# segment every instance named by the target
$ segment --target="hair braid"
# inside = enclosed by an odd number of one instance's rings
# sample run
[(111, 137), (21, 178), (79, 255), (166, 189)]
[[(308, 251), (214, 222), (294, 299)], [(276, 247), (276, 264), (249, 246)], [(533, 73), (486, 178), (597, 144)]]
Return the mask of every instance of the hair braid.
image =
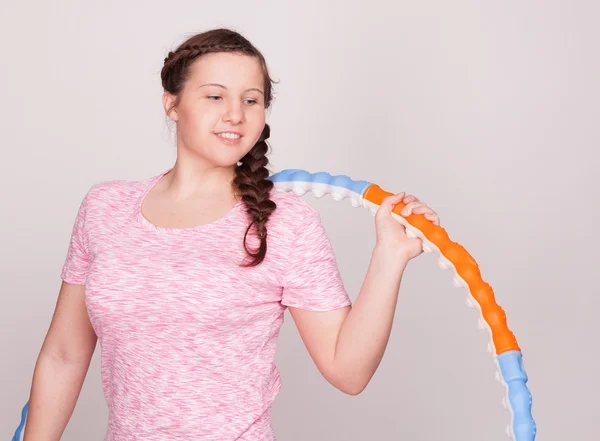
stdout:
[[(244, 237), (244, 247), (246, 251), (253, 259), (250, 263), (243, 266), (255, 266), (261, 263), (267, 253), (267, 231), (266, 224), (270, 215), (276, 208), (275, 202), (270, 199), (270, 192), (273, 187), (273, 182), (268, 180), (269, 172), (266, 167), (269, 161), (266, 155), (268, 151), (268, 146), (266, 142), (270, 135), (270, 126), (266, 124), (259, 140), (254, 146), (240, 161), (240, 165), (236, 165), (236, 174), (233, 183), (239, 192), (248, 212), (252, 218), (252, 222), (246, 230)], [(253, 252), (248, 249), (246, 242), (248, 233), (253, 225), (260, 240), (259, 248)]]

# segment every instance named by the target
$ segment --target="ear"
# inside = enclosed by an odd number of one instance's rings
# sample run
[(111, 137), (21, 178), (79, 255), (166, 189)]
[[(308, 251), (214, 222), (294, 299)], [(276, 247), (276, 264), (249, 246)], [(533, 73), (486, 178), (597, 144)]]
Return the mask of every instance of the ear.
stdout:
[[(178, 121), (178, 117), (177, 110), (174, 106), (176, 99), (176, 97), (168, 92), (165, 91), (162, 98), (163, 106), (166, 115), (174, 121)], [(170, 113), (167, 112), (171, 109)]]

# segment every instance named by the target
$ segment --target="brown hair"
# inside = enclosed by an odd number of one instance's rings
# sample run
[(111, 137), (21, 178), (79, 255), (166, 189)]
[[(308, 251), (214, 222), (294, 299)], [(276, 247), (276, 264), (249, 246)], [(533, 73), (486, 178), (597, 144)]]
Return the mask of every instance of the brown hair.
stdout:
[[(270, 199), (270, 192), (273, 186), (273, 182), (267, 179), (269, 175), (267, 154), (269, 149), (266, 141), (270, 135), (270, 127), (266, 123), (264, 129), (258, 141), (248, 153), (243, 157), (235, 168), (235, 177), (232, 183), (233, 189), (241, 198), (252, 221), (246, 230), (243, 244), (247, 253), (251, 258), (251, 262), (241, 265), (249, 267), (258, 265), (264, 260), (267, 249), (267, 231), (266, 224), (270, 215), (276, 208), (275, 202)], [(230, 52), (243, 54), (257, 58), (262, 68), (264, 80), (264, 94), (265, 108), (268, 109), (273, 98), (272, 80), (269, 74), (265, 60), (261, 52), (245, 38), (237, 32), (229, 29), (220, 28), (211, 30), (192, 36), (185, 41), (174, 51), (170, 51), (165, 59), (161, 74), (162, 85), (164, 90), (176, 96), (174, 107), (179, 104), (184, 86), (190, 75), (192, 64), (201, 56), (209, 53)], [(247, 235), (253, 225), (260, 242), (258, 249), (250, 251), (247, 245)]]

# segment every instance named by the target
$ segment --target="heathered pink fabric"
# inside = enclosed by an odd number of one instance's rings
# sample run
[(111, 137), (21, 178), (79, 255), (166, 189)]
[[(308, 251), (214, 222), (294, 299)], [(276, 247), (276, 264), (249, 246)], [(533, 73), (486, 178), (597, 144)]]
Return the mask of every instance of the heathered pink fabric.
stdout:
[[(85, 299), (90, 319), (101, 346), (101, 378), (109, 412), (106, 441), (236, 440), (251, 441), (273, 441), (275, 437), (271, 423), (271, 405), (281, 387), (281, 380), (274, 362), (276, 343), (287, 305), (314, 311), (334, 310), (351, 304), (340, 277), (333, 252), (317, 211), (295, 194), (274, 190), (271, 197), (278, 205), (268, 221), (268, 253), (263, 263), (254, 269), (237, 266), (246, 255), (243, 245), (243, 235), (250, 219), (241, 202), (222, 218), (212, 223), (185, 229), (160, 228), (150, 223), (141, 213), (142, 199), (168, 170), (157, 176), (137, 181), (109, 181), (93, 185), (84, 198), (77, 215), (61, 277), (66, 282), (85, 285)], [(254, 246), (259, 242), (251, 233), (248, 244)]]

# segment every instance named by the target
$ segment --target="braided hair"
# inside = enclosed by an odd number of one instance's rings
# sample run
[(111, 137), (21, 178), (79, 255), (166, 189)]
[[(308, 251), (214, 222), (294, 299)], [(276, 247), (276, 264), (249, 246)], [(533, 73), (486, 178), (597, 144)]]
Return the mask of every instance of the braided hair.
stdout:
[[(266, 124), (258, 141), (253, 147), (238, 163), (235, 168), (235, 177), (232, 183), (234, 192), (238, 194), (252, 220), (245, 232), (243, 242), (244, 248), (251, 261), (241, 265), (247, 267), (257, 266), (264, 260), (267, 250), (267, 229), (266, 225), (270, 215), (276, 208), (275, 202), (270, 199), (270, 192), (273, 187), (273, 182), (267, 179), (269, 175), (267, 154), (269, 149), (266, 141), (270, 135), (270, 127)], [(229, 29), (220, 28), (207, 31), (190, 37), (175, 50), (168, 53), (161, 71), (162, 88), (176, 97), (174, 107), (179, 104), (184, 86), (191, 73), (190, 66), (201, 56), (210, 53), (228, 52), (239, 53), (257, 58), (262, 68), (265, 86), (265, 108), (269, 108), (273, 97), (272, 86), (274, 81), (270, 78), (264, 57), (248, 40), (238, 33)], [(249, 250), (247, 243), (248, 234), (254, 225), (254, 232), (261, 241), (256, 250)]]

